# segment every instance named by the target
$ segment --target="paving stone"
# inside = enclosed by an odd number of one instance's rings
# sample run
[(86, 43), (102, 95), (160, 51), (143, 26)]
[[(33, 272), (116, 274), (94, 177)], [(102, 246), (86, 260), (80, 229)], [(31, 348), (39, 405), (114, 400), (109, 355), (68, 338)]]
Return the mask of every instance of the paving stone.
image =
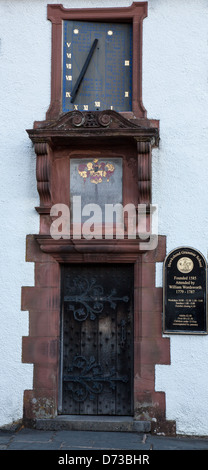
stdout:
[(10, 433), (5, 431), (0, 431), (0, 450), (58, 450), (62, 451), (67, 450), (87, 451), (92, 450), (136, 450), (140, 451), (157, 450), (208, 450), (208, 438), (176, 437), (155, 436), (150, 434), (122, 432), (68, 431), (40, 431), (33, 429), (26, 429), (24, 428), (19, 431)]
[(49, 442), (51, 439), (52, 441), (53, 435), (54, 433), (50, 431), (39, 431), (35, 429), (27, 429), (23, 428), (21, 431), (17, 432), (14, 436), (15, 441), (30, 441)]

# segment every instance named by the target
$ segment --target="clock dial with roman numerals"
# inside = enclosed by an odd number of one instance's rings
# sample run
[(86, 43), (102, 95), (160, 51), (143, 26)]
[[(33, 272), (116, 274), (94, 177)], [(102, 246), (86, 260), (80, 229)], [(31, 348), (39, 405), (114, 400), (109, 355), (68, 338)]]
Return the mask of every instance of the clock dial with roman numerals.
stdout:
[(131, 111), (132, 107), (132, 25), (129, 23), (111, 23), (80, 21), (69, 21), (64, 21), (63, 54), (62, 93), (62, 111), (66, 112), (74, 110), (85, 111), (91, 111), (111, 109), (118, 112)]

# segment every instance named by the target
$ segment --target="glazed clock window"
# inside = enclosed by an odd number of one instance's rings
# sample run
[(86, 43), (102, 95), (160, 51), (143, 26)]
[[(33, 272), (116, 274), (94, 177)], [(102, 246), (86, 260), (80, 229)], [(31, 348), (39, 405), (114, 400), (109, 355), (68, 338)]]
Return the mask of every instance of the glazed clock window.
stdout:
[[(76, 196), (80, 197), (81, 208), (82, 212), (84, 206), (92, 204), (92, 212), (93, 210), (93, 204), (98, 205), (102, 212), (102, 223), (109, 221), (106, 218), (105, 204), (122, 205), (123, 197), (123, 179), (122, 158), (102, 158), (91, 157), (87, 158), (72, 158), (70, 161), (70, 198), (72, 214), (74, 221), (73, 206), (73, 197)], [(122, 209), (117, 214), (118, 221), (122, 222)], [(83, 223), (87, 219), (83, 215), (82, 219)]]
[(108, 23), (76, 21), (68, 21), (64, 21), (63, 34), (63, 51), (62, 92), (62, 111), (66, 112), (74, 110), (87, 111), (99, 111), (109, 109), (119, 112), (128, 111), (132, 110), (132, 24), (128, 23)]

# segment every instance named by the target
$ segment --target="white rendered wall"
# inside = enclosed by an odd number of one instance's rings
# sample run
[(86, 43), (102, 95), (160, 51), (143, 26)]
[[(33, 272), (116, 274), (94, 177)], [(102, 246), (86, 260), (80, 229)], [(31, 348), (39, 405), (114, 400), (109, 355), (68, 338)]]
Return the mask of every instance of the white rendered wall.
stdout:
[[(149, 2), (148, 18), (144, 22), (143, 99), (149, 118), (156, 118), (160, 120), (160, 147), (153, 152), (153, 201), (159, 205), (159, 234), (167, 235), (167, 253), (178, 246), (191, 246), (199, 250), (207, 259), (208, 205), (208, 193), (207, 189), (208, 173), (208, 72), (207, 65), (208, 43), (208, 4), (206, 0), (187, 0), (161, 1), (153, 0)], [(176, 420), (177, 433), (208, 435), (208, 336), (190, 335), (171, 335), (171, 366), (156, 365), (156, 391), (165, 391), (167, 419)], [(162, 287), (162, 273), (161, 266), (157, 266), (157, 285)]]
[[(34, 120), (44, 120), (50, 101), (51, 22), (47, 21), (47, 0), (0, 0), (0, 111), (1, 115), (0, 148), (1, 183), (0, 192), (1, 218), (1, 271), (0, 322), (1, 326), (0, 343), (0, 426), (22, 417), (23, 389), (32, 388), (32, 365), (21, 364), (21, 337), (28, 334), (28, 313), (20, 310), (21, 286), (34, 285), (33, 263), (25, 263), (25, 240), (27, 234), (39, 232), (39, 217), (34, 208), (39, 202), (36, 184), (34, 151), (25, 129), (32, 128)], [(208, 126), (208, 98), (207, 67), (208, 45), (207, 37), (208, 9), (207, 0), (149, 0), (148, 5), (148, 17), (144, 20), (143, 51), (143, 103), (148, 112), (148, 118), (160, 119), (160, 148), (153, 151), (153, 202), (159, 205), (159, 233), (167, 236), (167, 252), (181, 245), (188, 245), (200, 250), (207, 257), (207, 197), (206, 184), (207, 180)], [(156, 390), (166, 392), (167, 419), (176, 420), (178, 433), (208, 435), (208, 337), (171, 335), (171, 366), (156, 366)], [(60, 3), (69, 8), (85, 7), (128, 6), (133, 1), (95, 0), (67, 0)], [(157, 284), (162, 286), (162, 269), (158, 264), (157, 275)], [(52, 0), (48, 3), (59, 3)]]

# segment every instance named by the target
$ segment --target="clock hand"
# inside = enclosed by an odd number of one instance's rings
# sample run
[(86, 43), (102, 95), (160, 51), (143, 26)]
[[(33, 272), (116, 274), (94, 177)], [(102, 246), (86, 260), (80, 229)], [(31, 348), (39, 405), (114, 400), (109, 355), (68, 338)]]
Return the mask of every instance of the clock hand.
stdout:
[(71, 102), (73, 103), (78, 90), (83, 79), (89, 64), (96, 46), (98, 42), (98, 39), (95, 39), (92, 45), (85, 62), (80, 73), (78, 78), (71, 93)]

